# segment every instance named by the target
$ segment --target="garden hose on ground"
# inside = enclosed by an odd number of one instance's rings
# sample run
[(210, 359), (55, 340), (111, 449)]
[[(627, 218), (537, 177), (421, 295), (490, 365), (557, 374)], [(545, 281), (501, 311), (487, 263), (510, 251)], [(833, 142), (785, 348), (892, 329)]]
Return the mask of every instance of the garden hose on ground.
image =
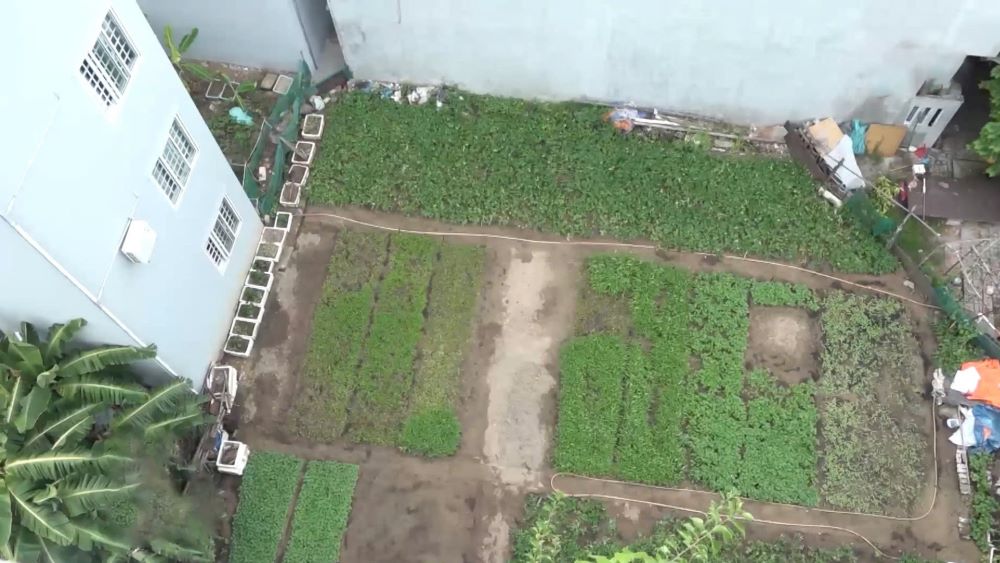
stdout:
[[(655, 245), (613, 242), (589, 241), (559, 241), (539, 240), (503, 235), (485, 233), (422, 231), (388, 226), (359, 220), (331, 213), (309, 212), (301, 214), (305, 217), (327, 217), (371, 228), (408, 234), (444, 237), (462, 237), (483, 238), (542, 245), (559, 245), (638, 249), (655, 251), (661, 249)], [(740, 256), (699, 252), (689, 252), (689, 254), (706, 257), (717, 257), (795, 270), (894, 298), (928, 308), (937, 310), (939, 307), (882, 289), (865, 285), (794, 265)]]
[[(555, 482), (558, 477), (565, 476), (586, 480), (668, 491), (700, 494), (710, 496), (720, 496), (716, 493), (697, 489), (668, 487), (586, 476), (563, 472), (557, 472), (551, 476), (549, 485), (552, 490), (570, 497), (601, 499), (636, 503), (705, 515), (705, 511), (695, 508), (671, 505), (644, 500), (610, 495), (585, 493), (574, 494), (565, 492), (557, 487)], [(767, 505), (806, 511), (906, 522), (920, 521), (930, 515), (936, 504), (939, 487), (939, 462), (937, 452), (937, 438), (936, 405), (931, 401), (932, 448), (934, 463), (933, 493), (930, 505), (922, 515), (910, 517), (902, 517), (818, 508), (809, 508), (793, 504), (759, 501), (745, 498), (741, 500)], [(881, 550), (873, 541), (856, 531), (845, 527), (823, 524), (807, 524), (766, 520), (753, 518), (748, 522), (798, 528), (824, 529), (843, 532), (856, 536), (870, 546), (879, 556), (896, 560), (900, 559)]]

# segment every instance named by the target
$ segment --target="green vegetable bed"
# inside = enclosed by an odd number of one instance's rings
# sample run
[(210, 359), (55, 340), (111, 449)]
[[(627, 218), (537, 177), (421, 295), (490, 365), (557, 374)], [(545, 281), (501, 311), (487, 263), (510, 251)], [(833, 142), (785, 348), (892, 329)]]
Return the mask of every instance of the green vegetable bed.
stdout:
[(624, 137), (600, 119), (606, 108), (580, 104), (546, 104), (453, 92), (443, 107), (401, 105), (358, 91), (342, 97), (327, 113), (328, 127), (338, 132), (324, 141), (309, 179), (313, 203), (363, 206), (426, 216), (454, 223), (504, 225), (540, 229), (575, 235), (603, 235), (626, 239), (650, 239), (666, 247), (713, 252), (730, 252), (827, 265), (841, 271), (882, 273), (896, 269), (897, 261), (871, 237), (856, 229), (816, 196), (814, 184), (804, 169), (789, 160), (767, 157), (730, 157), (716, 155), (691, 144), (650, 139), (636, 133)]
[(358, 476), (358, 466), (334, 462), (309, 461), (295, 509), (290, 539), (283, 561), (290, 563), (326, 563), (338, 561), (341, 545), (351, 508), (353, 493)]
[[(599, 255), (587, 261), (588, 283), (580, 300), (577, 336), (562, 347), (557, 435), (554, 463), (559, 470), (657, 484), (676, 484), (688, 480), (719, 492), (734, 489), (751, 498), (813, 506), (820, 504), (870, 512), (909, 510), (922, 488), (925, 443), (919, 429), (927, 408), (911, 376), (920, 375), (918, 350), (903, 309), (894, 301), (834, 292), (822, 299), (806, 286), (752, 280), (720, 273), (695, 274), (622, 255)], [(818, 382), (782, 383), (764, 368), (749, 364), (750, 307), (796, 307), (820, 318), (824, 346)]]
[(314, 314), (313, 330), (297, 397), (290, 415), (294, 431), (307, 440), (330, 443), (345, 435), (351, 441), (399, 446), (407, 451), (428, 456), (450, 455), (458, 448), (461, 433), (455, 409), (460, 381), (460, 367), (471, 331), (473, 314), (484, 267), (483, 247), (444, 244), (434, 239), (405, 235), (343, 231), (338, 234), (322, 296)]
[(289, 456), (268, 452), (254, 452), (251, 456), (240, 486), (240, 499), (233, 523), (231, 541), (230, 563), (260, 563), (274, 560), (283, 535), (289, 510), (301, 472), (302, 460)]

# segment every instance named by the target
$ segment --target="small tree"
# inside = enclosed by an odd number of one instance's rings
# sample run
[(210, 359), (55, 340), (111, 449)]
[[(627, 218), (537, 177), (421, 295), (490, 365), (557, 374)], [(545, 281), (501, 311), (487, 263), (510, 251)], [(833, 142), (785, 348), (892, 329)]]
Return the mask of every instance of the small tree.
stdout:
[(129, 363), (156, 356), (154, 347), (108, 346), (70, 350), (69, 344), (86, 323), (81, 319), (53, 325), (43, 341), (33, 326), (24, 322), (12, 338), (0, 333), (0, 556), (23, 563), (73, 560), (95, 556), (103, 560), (167, 561), (208, 561), (207, 554), (156, 537), (136, 546), (108, 521), (103, 510), (117, 502), (133, 498), (143, 484), (135, 469), (148, 452), (145, 443), (161, 445), (205, 421), (199, 401), (186, 380), (178, 379), (151, 390), (138, 384), (135, 376), (125, 368)]
[(183, 35), (179, 43), (175, 43), (174, 39), (173, 30), (170, 25), (165, 25), (163, 34), (169, 57), (177, 73), (183, 77), (185, 73), (190, 74), (197, 78), (204, 80), (210, 80), (214, 77), (214, 73), (206, 67), (200, 64), (184, 59), (184, 55), (189, 49), (197, 37), (199, 32), (198, 28), (194, 28), (188, 33)]

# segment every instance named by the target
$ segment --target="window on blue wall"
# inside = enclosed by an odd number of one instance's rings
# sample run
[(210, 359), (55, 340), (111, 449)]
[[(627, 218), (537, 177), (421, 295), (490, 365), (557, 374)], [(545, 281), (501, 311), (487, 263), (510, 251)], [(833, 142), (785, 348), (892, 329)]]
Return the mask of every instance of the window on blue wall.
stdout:
[(197, 150), (178, 119), (175, 117), (170, 128), (167, 140), (162, 153), (155, 163), (152, 175), (157, 184), (172, 203), (177, 203), (179, 197), (186, 185), (189, 178)]
[(91, 87), (106, 106), (110, 107), (119, 101), (127, 86), (131, 76), (131, 72), (138, 57), (134, 48), (112, 13), (108, 12), (103, 20), (101, 30), (92, 49), (84, 58), (79, 70), (84, 79)]
[(228, 260), (233, 249), (241, 221), (228, 199), (223, 198), (219, 211), (208, 238), (206, 246), (206, 251), (214, 263), (221, 268)]

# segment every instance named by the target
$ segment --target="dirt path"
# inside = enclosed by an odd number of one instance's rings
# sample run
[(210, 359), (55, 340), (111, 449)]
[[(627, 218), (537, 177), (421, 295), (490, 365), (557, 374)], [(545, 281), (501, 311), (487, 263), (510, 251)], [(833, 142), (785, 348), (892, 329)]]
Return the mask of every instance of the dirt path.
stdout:
[[(300, 443), (285, 427), (284, 418), (296, 393), (298, 375), (307, 350), (312, 316), (320, 297), (324, 275), (341, 221), (313, 215), (303, 222), (293, 250), (287, 254), (284, 273), (278, 277), (253, 357), (244, 367), (238, 408), (241, 424), (237, 436), (255, 448), (285, 451), (310, 459), (333, 459), (360, 464), (361, 470), (341, 561), (416, 561), (439, 562), (503, 561), (509, 553), (509, 530), (516, 527), (526, 492), (548, 489), (552, 432), (555, 427), (558, 348), (573, 330), (574, 306), (581, 265), (587, 256), (601, 249), (521, 243), (505, 240), (458, 237), (458, 241), (487, 246), (487, 272), (463, 373), (459, 414), (463, 430), (462, 445), (456, 456), (438, 461), (411, 457), (392, 449), (347, 444), (325, 445)], [(958, 539), (955, 522), (962, 509), (952, 465), (943, 464), (938, 499), (930, 516), (917, 522), (896, 522), (818, 513), (801, 508), (752, 503), (747, 506), (759, 518), (806, 523), (826, 523), (863, 529), (885, 551), (918, 548), (924, 554), (973, 561), (971, 544)], [(802, 283), (816, 289), (836, 288), (842, 283), (793, 270), (749, 262), (688, 254), (633, 250), (694, 271), (725, 271), (756, 278)], [(702, 507), (710, 498), (700, 493), (676, 493), (562, 478), (557, 484), (570, 492), (596, 493)], [(506, 229), (459, 227), (365, 211), (309, 209), (309, 213), (331, 212), (365, 221), (419, 230), (476, 232), (559, 241), (551, 235)], [(839, 276), (843, 279), (920, 299), (904, 287), (901, 273), (884, 276)], [(612, 503), (638, 530), (662, 517), (663, 511), (638, 504)], [(926, 358), (933, 352), (929, 309), (908, 304)], [(843, 544), (857, 540), (849, 535), (803, 528), (803, 532), (820, 544), (832, 536)], [(753, 524), (753, 536), (777, 536), (790, 530)], [(938, 436), (943, 460), (952, 452), (942, 436)], [(928, 487), (925, 507), (933, 491)]]

